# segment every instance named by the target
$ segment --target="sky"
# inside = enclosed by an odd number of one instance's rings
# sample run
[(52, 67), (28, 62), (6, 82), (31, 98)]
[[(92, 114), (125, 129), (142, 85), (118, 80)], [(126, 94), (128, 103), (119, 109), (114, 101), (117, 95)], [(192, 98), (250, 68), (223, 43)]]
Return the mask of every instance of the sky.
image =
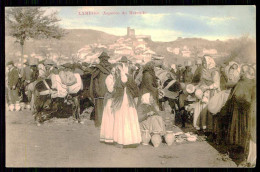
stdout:
[[(202, 38), (210, 40), (224, 40), (232, 38), (236, 38), (246, 34), (255, 39), (256, 35), (256, 6), (248, 5), (235, 6), (109, 6), (86, 6), (82, 7), (78, 6), (70, 7), (44, 7), (47, 13), (54, 11), (58, 11), (58, 16), (61, 20), (59, 23), (61, 27), (68, 29), (92, 29), (101, 31), (118, 36), (124, 36), (127, 32), (127, 26), (135, 29), (136, 35), (151, 35), (152, 41), (160, 41), (167, 42), (176, 40), (178, 37), (187, 38)], [(136, 12), (139, 14), (130, 14), (131, 11)]]

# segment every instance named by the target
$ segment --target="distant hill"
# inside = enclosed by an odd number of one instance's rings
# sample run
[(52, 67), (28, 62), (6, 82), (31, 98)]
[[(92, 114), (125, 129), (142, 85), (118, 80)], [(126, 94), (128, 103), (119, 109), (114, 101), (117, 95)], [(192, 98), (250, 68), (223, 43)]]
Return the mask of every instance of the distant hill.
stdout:
[[(148, 47), (157, 54), (165, 57), (165, 62), (170, 64), (175, 63), (183, 63), (185, 60), (197, 58), (200, 51), (201, 53), (203, 49), (216, 49), (218, 53), (225, 53), (229, 55), (218, 58), (216, 60), (217, 63), (221, 63), (225, 61), (233, 60), (237, 60), (243, 62), (248, 62), (248, 58), (251, 63), (256, 62), (256, 47), (255, 40), (250, 39), (247, 37), (240, 37), (242, 38), (232, 40), (222, 41), (217, 40), (215, 41), (210, 41), (205, 39), (199, 38), (178, 38), (177, 40), (169, 42), (154, 42), (150, 40), (147, 40), (147, 47)], [(47, 57), (50, 52), (54, 52), (54, 53), (67, 56), (71, 56), (77, 52), (80, 49), (89, 44), (95, 44), (93, 43), (108, 45), (115, 43), (116, 40), (121, 37), (113, 35), (100, 31), (88, 29), (66, 29), (67, 35), (60, 40), (49, 39), (37, 40), (30, 40), (26, 41), (24, 49), (24, 54), (28, 55), (34, 53), (39, 54), (44, 57)], [(20, 46), (16, 43), (14, 43), (14, 38), (6, 35), (5, 41), (5, 45), (6, 59), (18, 60), (20, 51)], [(191, 57), (183, 57), (181, 54), (177, 55), (167, 51), (167, 47), (184, 49), (184, 47), (188, 48), (191, 53)]]

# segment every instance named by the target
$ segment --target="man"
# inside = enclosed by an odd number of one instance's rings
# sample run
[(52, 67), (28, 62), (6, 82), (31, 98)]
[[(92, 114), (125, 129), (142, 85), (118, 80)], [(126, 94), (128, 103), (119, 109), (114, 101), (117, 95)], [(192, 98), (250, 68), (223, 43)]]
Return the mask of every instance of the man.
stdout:
[(184, 83), (191, 83), (192, 81), (193, 75), (191, 65), (191, 61), (187, 61), (187, 63), (185, 67), (185, 69), (183, 73), (183, 77)]
[(55, 62), (49, 59), (47, 59), (44, 63), (46, 70), (45, 76), (46, 78), (50, 78), (51, 76), (51, 74), (58, 74), (58, 72), (59, 72), (57, 67), (55, 63), (53, 63)]
[(34, 100), (33, 95), (34, 88), (39, 75), (39, 71), (37, 66), (38, 64), (38, 59), (32, 58), (31, 58), (28, 65), (28, 61), (27, 63), (26, 61), (27, 66), (24, 68), (23, 75), (22, 79), (23, 79), (25, 85), (25, 89), (28, 97), (28, 101), (30, 102), (30, 105), (27, 105), (27, 107), (28, 109), (33, 108), (34, 104)]
[(193, 80), (192, 78), (192, 83), (196, 84), (200, 82), (200, 80), (203, 68), (202, 64), (202, 60), (201, 59), (197, 59), (195, 63), (197, 67), (194, 73)]
[(92, 70), (90, 89), (90, 93), (93, 103), (94, 101), (95, 107), (95, 125), (96, 127), (100, 127), (101, 126), (103, 110), (104, 107), (103, 104), (104, 97), (107, 90), (105, 83), (106, 78), (110, 73), (110, 71), (112, 67), (111, 63), (108, 62), (109, 57), (110, 58), (106, 52), (102, 52), (100, 56), (98, 57), (100, 61), (100, 63), (95, 66), (93, 72)]
[(184, 82), (183, 77), (183, 71), (181, 63), (180, 65), (179, 63), (176, 74), (177, 80), (179, 82)]
[(176, 68), (176, 64), (172, 64), (171, 67), (170, 71), (173, 77), (173, 79), (176, 79), (177, 78), (176, 74), (177, 70)]
[(9, 96), (10, 100), (9, 109), (11, 111), (18, 111), (20, 110), (19, 97), (19, 88), (17, 87), (19, 80), (19, 74), (18, 69), (14, 66), (14, 62), (12, 61), (11, 61), (7, 63), (8, 71), (8, 80)]

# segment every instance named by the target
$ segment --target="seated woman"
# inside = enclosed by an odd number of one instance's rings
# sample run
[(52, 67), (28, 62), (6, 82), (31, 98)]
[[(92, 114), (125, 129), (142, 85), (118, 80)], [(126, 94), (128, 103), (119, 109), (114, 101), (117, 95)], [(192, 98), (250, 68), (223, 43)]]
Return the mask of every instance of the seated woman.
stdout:
[(155, 105), (155, 103), (153, 97), (148, 93), (147, 93), (142, 97), (141, 102), (141, 104), (139, 105), (137, 110), (140, 124), (140, 129), (143, 130), (149, 130), (149, 132), (150, 134), (154, 132), (159, 132), (162, 137), (165, 133), (165, 124), (163, 120), (162, 116), (160, 116), (154, 105)]

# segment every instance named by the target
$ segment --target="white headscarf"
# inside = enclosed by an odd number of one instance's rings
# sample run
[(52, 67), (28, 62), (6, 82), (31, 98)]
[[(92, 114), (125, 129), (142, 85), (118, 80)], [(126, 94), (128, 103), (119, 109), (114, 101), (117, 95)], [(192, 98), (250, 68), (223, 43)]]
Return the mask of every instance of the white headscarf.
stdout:
[(207, 64), (207, 69), (211, 69), (215, 67), (216, 65), (216, 64), (213, 58), (209, 56), (204, 56), (205, 59)]
[[(227, 76), (229, 81), (237, 82), (240, 78), (240, 72), (241, 68), (239, 64), (233, 61), (231, 61), (228, 66), (226, 66), (225, 70), (226, 76)], [(235, 64), (238, 66), (236, 70), (234, 70), (230, 71), (230, 68)]]

